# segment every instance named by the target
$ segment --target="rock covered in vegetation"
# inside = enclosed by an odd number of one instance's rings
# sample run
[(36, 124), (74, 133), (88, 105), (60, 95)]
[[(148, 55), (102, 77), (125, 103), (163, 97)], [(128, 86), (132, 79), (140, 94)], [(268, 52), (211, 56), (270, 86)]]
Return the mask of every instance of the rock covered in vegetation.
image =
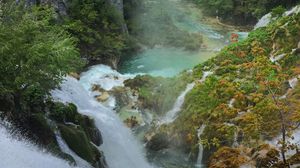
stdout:
[[(296, 81), (292, 88), (287, 85), (291, 79), (297, 79), (300, 73), (299, 72), (300, 57), (294, 51), (298, 46), (300, 31), (300, 13), (295, 13), (288, 16), (283, 16), (273, 21), (266, 27), (256, 29), (250, 33), (248, 39), (232, 44), (225, 48), (215, 57), (195, 67), (193, 71), (193, 77), (196, 84), (194, 88), (187, 95), (182, 110), (177, 119), (166, 127), (170, 134), (179, 136), (178, 139), (183, 139), (188, 147), (184, 147), (187, 151), (186, 155), (199, 151), (193, 149), (198, 146), (197, 133), (197, 129), (205, 123), (206, 127), (200, 138), (205, 148), (203, 156), (208, 156), (212, 154), (209, 164), (216, 167), (228, 164), (233, 167), (238, 167), (251, 162), (250, 165), (261, 164), (266, 164), (270, 162), (280, 164), (280, 160), (277, 155), (282, 148), (272, 147), (261, 150), (256, 148), (269, 140), (274, 139), (278, 141), (277, 137), (283, 134), (290, 137), (299, 123), (299, 114), (297, 108), (299, 108), (299, 99), (292, 95), (299, 95), (299, 85)], [(234, 144), (242, 145), (247, 148), (255, 150), (253, 157), (251, 153), (245, 154), (242, 149), (228, 148)], [(202, 78), (205, 71), (214, 71), (204, 82), (197, 82)], [(282, 133), (282, 125), (286, 126), (287, 134)], [(226, 157), (222, 158), (220, 153), (225, 153)], [(291, 147), (295, 151), (294, 145), (286, 145)], [(284, 120), (279, 116), (284, 114)], [(159, 130), (158, 134), (165, 131)], [(254, 160), (248, 159), (254, 157)]]

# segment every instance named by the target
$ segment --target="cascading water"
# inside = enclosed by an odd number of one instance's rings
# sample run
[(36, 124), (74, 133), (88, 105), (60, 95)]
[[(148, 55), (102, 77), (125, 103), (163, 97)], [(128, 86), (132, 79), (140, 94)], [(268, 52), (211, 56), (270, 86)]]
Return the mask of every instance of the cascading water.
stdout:
[(20, 137), (12, 137), (6, 129), (0, 123), (0, 161), (0, 167), (3, 168), (69, 168), (73, 167), (71, 166), (67, 163), (67, 161), (60, 159), (46, 152), (39, 149), (35, 146), (26, 140), (25, 140)]
[[(101, 130), (104, 142), (101, 148), (104, 152), (105, 157), (108, 164), (110, 168), (150, 168), (152, 167), (146, 160), (142, 149), (142, 145), (138, 143), (131, 133), (129, 129), (125, 127), (118, 117), (115, 112), (105, 107), (96, 101), (92, 96), (83, 86), (88, 86), (90, 83), (81, 83), (75, 79), (70, 77), (66, 77), (64, 82), (60, 85), (60, 90), (56, 90), (52, 91), (52, 95), (55, 100), (67, 103), (68, 102), (76, 104), (79, 112), (85, 115), (91, 116), (95, 121), (96, 126)], [(84, 76), (81, 78), (84, 79)]]
[(204, 165), (202, 165), (203, 153), (203, 146), (201, 142), (201, 136), (203, 133), (205, 129), (206, 125), (203, 125), (198, 129), (197, 134), (199, 143), (198, 156), (197, 161), (195, 167), (200, 168)]
[(186, 88), (180, 95), (177, 99), (171, 110), (166, 113), (165, 117), (161, 120), (160, 124), (167, 124), (173, 122), (176, 118), (178, 112), (180, 111), (183, 104), (184, 103), (185, 95), (194, 87), (195, 83), (190, 83), (192, 84), (188, 84)]

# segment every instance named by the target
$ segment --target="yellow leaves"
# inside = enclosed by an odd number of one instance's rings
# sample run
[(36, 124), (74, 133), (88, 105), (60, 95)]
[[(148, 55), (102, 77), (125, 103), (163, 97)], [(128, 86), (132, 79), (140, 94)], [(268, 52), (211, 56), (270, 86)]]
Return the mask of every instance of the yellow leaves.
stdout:
[(249, 93), (248, 99), (253, 102), (256, 103), (260, 102), (264, 97), (265, 96), (261, 93), (251, 93), (250, 95)]
[(209, 168), (238, 168), (242, 165), (248, 161), (240, 149), (236, 148), (225, 147), (221, 147), (211, 158), (209, 164)]
[(189, 142), (187, 143), (192, 144), (194, 137), (194, 135), (192, 133), (188, 133), (186, 136), (186, 142)]
[(299, 75), (300, 73), (300, 66), (296, 66), (296, 67), (292, 69), (293, 75)]
[(251, 44), (251, 54), (255, 56), (265, 55), (265, 50), (261, 47), (259, 46), (261, 46), (259, 42), (257, 41), (253, 41)]

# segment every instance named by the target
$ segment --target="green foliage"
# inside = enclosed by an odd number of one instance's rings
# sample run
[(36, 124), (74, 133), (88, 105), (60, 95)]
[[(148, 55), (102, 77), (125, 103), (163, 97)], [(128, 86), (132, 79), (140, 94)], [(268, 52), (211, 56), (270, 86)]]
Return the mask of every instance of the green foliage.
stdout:
[(143, 108), (145, 108), (149, 109), (153, 111), (157, 114), (161, 115), (171, 109), (176, 99), (179, 95), (185, 88), (187, 83), (190, 82), (190, 78), (186, 74), (182, 74), (181, 76), (174, 78), (170, 78), (154, 77), (147, 75), (141, 76), (137, 76), (136, 78), (125, 81), (125, 86), (129, 87), (138, 91), (139, 97), (139, 101), (141, 101)]
[(81, 117), (77, 111), (77, 107), (73, 104), (64, 105), (63, 103), (54, 103), (52, 108), (51, 109), (50, 117), (53, 119), (58, 122), (72, 122), (78, 124), (80, 120)]
[(201, 6), (206, 13), (215, 16), (217, 16), (226, 21), (230, 21), (236, 24), (241, 24), (245, 25), (254, 23), (258, 19), (262, 17), (265, 14), (271, 11), (273, 16), (278, 16), (283, 13), (285, 9), (292, 6), (296, 4), (300, 0), (292, 0), (288, 1), (282, 0), (271, 1), (265, 0), (246, 0), (242, 1), (238, 0), (192, 0)]
[(274, 17), (278, 17), (282, 16), (282, 14), (287, 10), (282, 6), (281, 5), (277, 7), (276, 7), (271, 10), (271, 14), (274, 19)]
[(122, 32), (123, 20), (119, 11), (106, 0), (71, 0), (68, 4), (68, 17), (64, 17), (64, 27), (74, 36), (79, 39), (79, 46), (82, 56), (90, 59), (91, 60), (99, 60), (111, 57), (119, 57), (123, 48), (124, 50), (125, 44), (125, 37)]
[(45, 93), (56, 86), (61, 81), (63, 76), (71, 71), (74, 71), (82, 65), (78, 52), (75, 46), (76, 41), (71, 37), (61, 28), (53, 24), (54, 20), (54, 12), (51, 8), (43, 7), (23, 8), (22, 5), (12, 4), (8, 4), (3, 7), (3, 14), (0, 21), (0, 71), (1, 75), (0, 82), (1, 91), (20, 92), (25, 90), (29, 87), (37, 87)]
[[(291, 92), (287, 85), (289, 79), (296, 77), (300, 74), (299, 65), (299, 57), (291, 51), (296, 48), (299, 41), (300, 26), (299, 22), (300, 14), (296, 14), (293, 16), (280, 17), (265, 28), (260, 28), (255, 30), (250, 33), (248, 38), (244, 40), (226, 47), (214, 58), (204, 63), (197, 66), (193, 69), (193, 77), (196, 84), (194, 88), (186, 95), (184, 105), (180, 114), (176, 120), (165, 128), (171, 132), (180, 133), (182, 139), (187, 139), (186, 143), (192, 147), (198, 144), (197, 139), (197, 129), (204, 124), (206, 125), (204, 132), (201, 136), (201, 140), (209, 147), (218, 148), (224, 146), (232, 146), (234, 135), (242, 136), (240, 144), (251, 148), (259, 145), (261, 140), (271, 139), (281, 134), (281, 129), (282, 125), (286, 126), (286, 137), (290, 137), (292, 128), (295, 128), (295, 123), (299, 122), (299, 106), (298, 91), (299, 85)], [(280, 141), (283, 150), (290, 149), (294, 149), (293, 145), (286, 141)], [(283, 53), (287, 54), (280, 60), (278, 60), (276, 64), (269, 59), (273, 55), (275, 56)], [(212, 71), (215, 73), (208, 77), (205, 82), (199, 82), (205, 71)], [(286, 98), (281, 97), (286, 94)], [(279, 116), (284, 115), (283, 119)]]

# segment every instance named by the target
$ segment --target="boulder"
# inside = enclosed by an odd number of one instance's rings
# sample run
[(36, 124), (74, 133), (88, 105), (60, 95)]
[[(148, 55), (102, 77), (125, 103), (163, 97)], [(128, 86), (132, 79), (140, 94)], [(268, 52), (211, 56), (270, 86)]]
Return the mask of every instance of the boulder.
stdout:
[(71, 150), (73, 151), (80, 157), (87, 161), (93, 165), (95, 165), (97, 162), (99, 158), (100, 154), (98, 150), (94, 150), (95, 147), (91, 145), (91, 144), (89, 141), (87, 136), (81, 127), (66, 126), (66, 125), (59, 124), (58, 127), (61, 133), (62, 137), (65, 141)]
[(146, 148), (147, 148), (154, 151), (158, 151), (169, 147), (169, 139), (167, 134), (165, 133), (159, 133), (152, 136), (151, 140), (147, 143)]
[(91, 89), (92, 89), (92, 91), (104, 92), (105, 91), (100, 85), (94, 84)]
[(102, 92), (102, 94), (98, 96), (96, 96), (97, 101), (102, 102), (104, 102), (108, 100), (110, 96), (108, 92)]
[(69, 72), (69, 76), (70, 76), (78, 80), (80, 79), (80, 75), (79, 74), (75, 72), (71, 72), (70, 74)]

